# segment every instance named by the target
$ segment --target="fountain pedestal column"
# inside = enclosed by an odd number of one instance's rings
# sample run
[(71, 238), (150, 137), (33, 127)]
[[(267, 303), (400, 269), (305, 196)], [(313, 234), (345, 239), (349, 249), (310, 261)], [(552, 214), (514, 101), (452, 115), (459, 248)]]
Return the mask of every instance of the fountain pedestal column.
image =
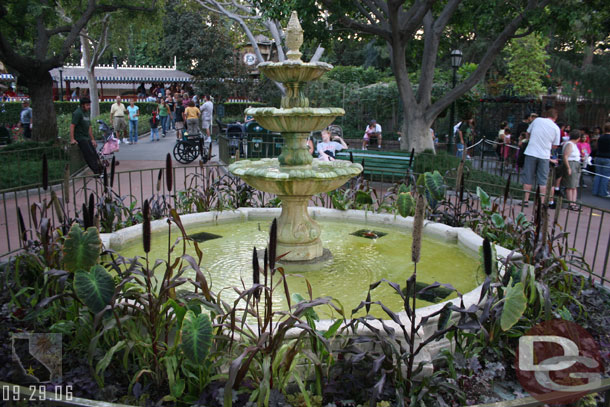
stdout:
[(287, 255), (281, 259), (287, 261), (304, 261), (313, 260), (322, 256), (323, 252), (322, 242), (320, 238), (321, 230), (320, 226), (310, 217), (307, 209), (311, 196), (291, 195), (278, 195), (282, 202), (282, 210), (280, 218), (278, 220), (278, 233), (277, 256), (287, 253)]

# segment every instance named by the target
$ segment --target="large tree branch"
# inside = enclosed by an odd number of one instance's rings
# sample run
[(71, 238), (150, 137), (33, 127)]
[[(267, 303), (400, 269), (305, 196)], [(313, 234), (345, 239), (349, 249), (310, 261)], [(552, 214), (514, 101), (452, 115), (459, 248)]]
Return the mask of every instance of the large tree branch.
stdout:
[(467, 79), (446, 94), (432, 105), (426, 112), (426, 119), (431, 121), (435, 118), (455, 100), (464, 94), (482, 79), (496, 57), (506, 44), (514, 35), (525, 19), (526, 15), (535, 9), (540, 9), (545, 7), (551, 0), (544, 0), (540, 1), (532, 0), (528, 0), (526, 7), (506, 25), (489, 47), (476, 68)]
[(397, 20), (399, 23), (396, 28), (404, 39), (410, 38), (419, 28), (424, 17), (434, 4), (436, 0), (418, 0), (405, 12), (402, 11), (402, 1), (390, 3), (393, 7), (397, 16)]
[(282, 45), (282, 39), (281, 28), (279, 22), (266, 19), (263, 21), (263, 25), (268, 29), (271, 35), (275, 42), (279, 61), (285, 61), (285, 56), (284, 51)]
[[(368, 20), (370, 24), (374, 25), (379, 24), (385, 24), (386, 18), (374, 4), (369, 0), (361, 0), (363, 1), (357, 0), (353, 0), (354, 5), (355, 5), (363, 16)], [(363, 2), (367, 5), (368, 9), (363, 6), (362, 2)]]
[[(357, 21), (349, 17), (344, 14), (339, 14), (337, 17), (340, 23), (347, 28), (348, 28), (364, 33), (366, 33), (378, 36), (384, 39), (389, 42), (391, 42), (391, 32), (388, 26), (382, 27)], [(333, 10), (334, 8), (333, 4), (335, 0), (320, 0), (329, 10)]]

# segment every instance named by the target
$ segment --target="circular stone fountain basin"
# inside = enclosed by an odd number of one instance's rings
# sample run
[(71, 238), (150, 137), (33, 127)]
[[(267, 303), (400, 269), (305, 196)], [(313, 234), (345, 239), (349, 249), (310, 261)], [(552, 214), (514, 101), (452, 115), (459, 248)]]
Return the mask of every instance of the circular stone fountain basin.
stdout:
[[(340, 302), (348, 315), (366, 296), (369, 284), (384, 278), (404, 286), (406, 280), (413, 272), (410, 253), (412, 218), (402, 218), (391, 215), (367, 214), (362, 211), (341, 211), (310, 207), (310, 215), (321, 223), (323, 244), (334, 256), (317, 270), (304, 271), (300, 276), (293, 275), (288, 279), (291, 293), (297, 292), (306, 297), (307, 292), (305, 278), (309, 280), (316, 296), (331, 296)], [(203, 267), (216, 292), (226, 287), (241, 286), (241, 279), (247, 285), (251, 284), (251, 270), (252, 248), (262, 249), (266, 246), (270, 221), (279, 215), (279, 209), (242, 209), (235, 211), (186, 215), (181, 218), (190, 234), (205, 232), (223, 237), (199, 243), (203, 253)], [(425, 236), (422, 251), (422, 260), (418, 265), (418, 282), (430, 284), (435, 281), (451, 283), (462, 293), (471, 293), (464, 297), (476, 301), (478, 294), (476, 288), (483, 280), (476, 255), (481, 239), (471, 231), (428, 222), (424, 229)], [(109, 235), (103, 235), (104, 244), (127, 257), (142, 255), (141, 226), (134, 226)], [(152, 226), (154, 233), (152, 240), (153, 248), (151, 259), (166, 257), (167, 237), (166, 221), (155, 221)], [(403, 310), (402, 302), (389, 286), (384, 284), (373, 292), (372, 300), (380, 300), (396, 312)], [(431, 312), (452, 296), (418, 301), (418, 305)], [(362, 229), (375, 231), (379, 236), (373, 239), (351, 235)], [(274, 305), (278, 309), (286, 309), (279, 294)], [(385, 316), (378, 307), (372, 306), (371, 313), (378, 316)], [(232, 300), (233, 290), (224, 290), (225, 300)], [(330, 318), (330, 308), (319, 310), (320, 314)], [(176, 230), (173, 237), (179, 236)]]
[(304, 107), (282, 108), (265, 107), (263, 108), (249, 108), (245, 110), (246, 114), (254, 116), (258, 123), (267, 130), (275, 132), (288, 133), (305, 133), (326, 128), (339, 116), (343, 116), (346, 112), (341, 108), (318, 108)]

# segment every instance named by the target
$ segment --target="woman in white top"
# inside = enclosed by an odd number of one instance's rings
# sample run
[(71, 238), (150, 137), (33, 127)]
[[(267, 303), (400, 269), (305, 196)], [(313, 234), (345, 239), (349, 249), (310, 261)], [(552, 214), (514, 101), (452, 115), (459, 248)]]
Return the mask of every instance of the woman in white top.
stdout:
[(580, 131), (575, 129), (570, 132), (570, 140), (564, 144), (562, 154), (562, 168), (563, 170), (562, 183), (566, 189), (566, 199), (570, 201), (569, 208), (571, 210), (578, 211), (580, 210), (578, 206), (575, 202), (577, 197), (577, 188), (579, 184), (581, 169), (581, 157), (580, 152), (576, 144), (580, 136)]
[(335, 161), (335, 152), (343, 149), (347, 149), (348, 147), (344, 140), (338, 135), (334, 137), (333, 141), (330, 140), (331, 134), (329, 130), (323, 130), (321, 133), (322, 138), (322, 142), (317, 144), (318, 159), (322, 161)]

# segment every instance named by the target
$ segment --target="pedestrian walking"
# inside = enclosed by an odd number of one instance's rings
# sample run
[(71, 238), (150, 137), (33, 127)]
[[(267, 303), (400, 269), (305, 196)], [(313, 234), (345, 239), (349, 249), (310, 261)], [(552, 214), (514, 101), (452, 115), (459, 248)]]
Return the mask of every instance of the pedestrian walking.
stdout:
[(150, 120), (149, 118), (149, 122), (151, 130), (150, 140), (151, 142), (158, 141), (159, 141), (159, 118), (156, 111), (153, 111)]
[(22, 104), (23, 107), (20, 113), (20, 119), (19, 123), (22, 130), (22, 134), (25, 139), (31, 139), (32, 117), (32, 109), (30, 108), (30, 104), (28, 100), (24, 100)]
[(138, 143), (138, 121), (140, 113), (139, 112), (139, 107), (135, 105), (134, 100), (130, 100), (130, 105), (127, 109), (129, 117), (129, 139), (132, 144)]
[(130, 144), (129, 141), (125, 141), (126, 137), (127, 126), (125, 120), (125, 116), (127, 109), (123, 103), (122, 105), (121, 96), (116, 96), (116, 102), (111, 106), (110, 115), (110, 119), (113, 125), (114, 130), (116, 135), (120, 138), (121, 142), (126, 144)]
[(610, 122), (605, 122), (603, 129), (604, 134), (600, 136), (597, 142), (597, 146), (594, 164), (595, 164), (595, 174), (593, 185), (593, 195), (608, 198), (610, 198), (610, 194), (608, 190), (608, 186), (610, 175)]
[(158, 109), (161, 127), (162, 133), (162, 137), (166, 137), (166, 134), (169, 120), (171, 116), (171, 114), (168, 106), (165, 99), (162, 99), (159, 105), (158, 104)]
[(206, 133), (206, 141), (211, 141), (211, 131), (210, 131), (212, 123), (213, 111), (213, 104), (211, 101), (210, 95), (204, 95), (204, 102), (201, 110), (202, 116), (202, 128)]

